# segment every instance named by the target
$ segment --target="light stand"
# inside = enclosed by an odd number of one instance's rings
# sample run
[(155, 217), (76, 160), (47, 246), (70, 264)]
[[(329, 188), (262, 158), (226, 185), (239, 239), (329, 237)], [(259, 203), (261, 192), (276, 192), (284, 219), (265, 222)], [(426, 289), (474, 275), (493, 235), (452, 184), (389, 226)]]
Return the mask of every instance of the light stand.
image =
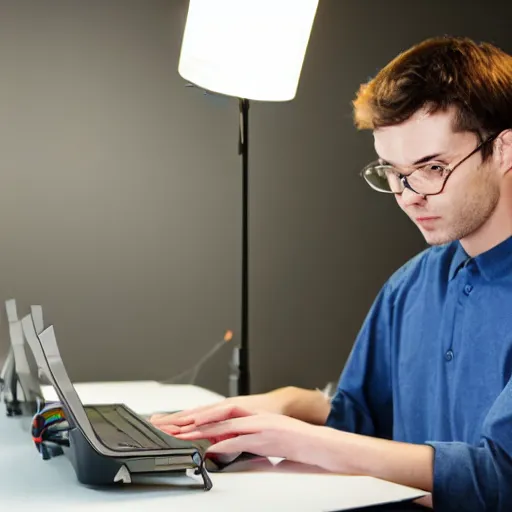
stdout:
[(242, 160), (242, 258), (241, 281), (241, 334), (238, 359), (238, 395), (246, 395), (250, 393), (249, 337), (249, 224), (249, 174), (248, 170), (249, 142), (249, 99), (239, 99), (240, 121), (240, 135), (239, 150)]
[(231, 362), (230, 393), (243, 395), (251, 393), (249, 351), (249, 176), (248, 172), (249, 142), (249, 100), (266, 101), (289, 101), (295, 97), (301, 71), (319, 0), (190, 0), (181, 51), (178, 71), (182, 77), (191, 83), (210, 92), (238, 98), (240, 115), (239, 153), (242, 160), (242, 218), (241, 327), (240, 342)]

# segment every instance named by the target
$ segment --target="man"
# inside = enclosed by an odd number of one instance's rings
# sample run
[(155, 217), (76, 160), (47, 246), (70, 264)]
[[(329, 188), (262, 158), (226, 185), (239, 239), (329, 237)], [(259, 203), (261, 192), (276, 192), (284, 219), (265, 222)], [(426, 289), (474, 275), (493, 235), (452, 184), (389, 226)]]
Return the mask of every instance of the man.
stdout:
[(372, 188), (395, 195), (397, 203), (418, 227), (431, 247), (408, 262), (390, 278), (379, 294), (362, 327), (331, 404), (317, 391), (287, 388), (264, 394), (225, 400), (221, 404), (152, 419), (156, 426), (183, 439), (211, 439), (211, 453), (250, 452), (267, 456), (281, 456), (341, 473), (369, 475), (431, 491), (435, 510), (512, 511), (512, 57), (493, 46), (461, 38), (437, 38), (422, 42), (395, 58), (368, 83), (361, 87), (353, 104), (357, 128), (373, 130), (377, 161), (364, 168), (362, 175)]

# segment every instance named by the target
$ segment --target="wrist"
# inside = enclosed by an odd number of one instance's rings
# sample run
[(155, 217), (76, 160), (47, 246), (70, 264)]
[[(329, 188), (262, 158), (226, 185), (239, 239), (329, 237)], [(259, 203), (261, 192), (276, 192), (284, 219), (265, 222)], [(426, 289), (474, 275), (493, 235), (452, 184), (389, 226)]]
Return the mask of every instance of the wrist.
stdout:
[(348, 474), (359, 474), (353, 457), (351, 448), (347, 433), (324, 426), (315, 426), (315, 434), (311, 441), (310, 450), (313, 445), (314, 459), (312, 463), (330, 472)]
[(296, 393), (298, 388), (291, 386), (281, 388), (268, 392), (267, 394), (272, 400), (274, 404), (275, 410), (274, 412), (287, 416), (292, 416), (293, 404)]
[(327, 427), (317, 427), (317, 434), (311, 439), (311, 446), (314, 459), (313, 463), (331, 472), (352, 475), (359, 475), (370, 476), (431, 492), (433, 487), (433, 450), (431, 446), (410, 444), (370, 437), (352, 433), (340, 431)]

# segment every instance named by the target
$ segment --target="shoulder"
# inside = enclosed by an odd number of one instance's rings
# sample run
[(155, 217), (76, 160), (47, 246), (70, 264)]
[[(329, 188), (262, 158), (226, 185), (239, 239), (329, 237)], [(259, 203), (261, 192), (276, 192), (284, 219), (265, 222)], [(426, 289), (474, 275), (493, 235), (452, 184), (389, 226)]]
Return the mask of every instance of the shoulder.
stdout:
[(451, 242), (451, 243), (439, 246), (433, 246), (426, 249), (413, 257), (392, 274), (386, 284), (388, 290), (392, 295), (405, 288), (409, 288), (414, 284), (426, 278), (432, 279), (436, 279), (436, 276), (448, 275), (448, 271), (454, 256), (458, 249), (458, 242)]

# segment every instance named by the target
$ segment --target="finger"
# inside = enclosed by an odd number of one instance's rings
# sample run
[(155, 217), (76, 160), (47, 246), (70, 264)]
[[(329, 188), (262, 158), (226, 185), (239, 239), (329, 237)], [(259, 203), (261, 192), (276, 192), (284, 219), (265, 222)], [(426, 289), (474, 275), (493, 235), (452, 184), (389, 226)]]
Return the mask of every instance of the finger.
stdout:
[(150, 423), (151, 423), (156, 426), (164, 425), (169, 424), (173, 424), (176, 422), (180, 422), (182, 416), (178, 416), (178, 413), (174, 414), (162, 414), (154, 415), (149, 418)]
[(156, 428), (165, 432), (172, 434), (172, 435), (177, 434), (183, 434), (192, 432), (196, 431), (198, 427), (193, 423), (188, 425), (183, 426), (171, 425), (158, 425)]
[(254, 416), (254, 413), (236, 405), (230, 404), (225, 404), (209, 410), (206, 410), (193, 416), (193, 422), (197, 427), (211, 423), (222, 422), (232, 419)]
[(166, 421), (165, 422), (161, 422), (160, 425), (172, 425), (182, 427), (193, 423), (194, 416), (185, 416), (183, 417), (166, 419)]
[(206, 408), (206, 406), (194, 409), (190, 409), (168, 414), (163, 413), (151, 415), (150, 422), (156, 425), (159, 424), (171, 423), (175, 420), (177, 420), (185, 416), (188, 416)]
[(186, 432), (181, 432), (175, 436), (187, 440), (225, 436), (235, 436), (256, 433), (261, 430), (260, 423), (257, 419), (257, 416), (252, 416), (240, 417), (202, 425), (196, 425), (196, 429)]
[(179, 431), (181, 433), (186, 433), (191, 432), (197, 429), (197, 426), (193, 423), (183, 426), (175, 426)]
[(247, 452), (258, 454), (258, 448), (262, 448), (260, 436), (257, 434), (250, 434), (226, 439), (214, 444), (207, 449), (207, 455), (225, 454)]
[(168, 426), (159, 426), (158, 428), (162, 431), (170, 435), (175, 436), (175, 435), (180, 433), (180, 427), (170, 426), (172, 425)]
[(191, 424), (191, 420), (188, 420), (184, 421), (184, 420), (180, 418), (176, 419), (169, 419), (165, 418), (165, 419), (158, 420), (152, 421), (154, 420), (150, 420), (150, 423), (154, 425), (155, 427), (160, 429), (164, 427), (176, 427), (181, 428), (182, 426), (186, 426), (190, 424)]
[(209, 436), (205, 433), (201, 431), (195, 430), (190, 432), (184, 433), (179, 432), (175, 434), (173, 434), (177, 439), (190, 441), (199, 440), (209, 440), (212, 436), (213, 438), (213, 434)]
[(195, 415), (214, 407), (218, 407), (218, 404), (211, 404), (202, 406), (195, 408), (184, 410), (169, 414), (155, 414), (150, 418), (150, 422), (155, 425), (164, 424), (175, 424), (175, 422), (182, 423), (182, 419)]

